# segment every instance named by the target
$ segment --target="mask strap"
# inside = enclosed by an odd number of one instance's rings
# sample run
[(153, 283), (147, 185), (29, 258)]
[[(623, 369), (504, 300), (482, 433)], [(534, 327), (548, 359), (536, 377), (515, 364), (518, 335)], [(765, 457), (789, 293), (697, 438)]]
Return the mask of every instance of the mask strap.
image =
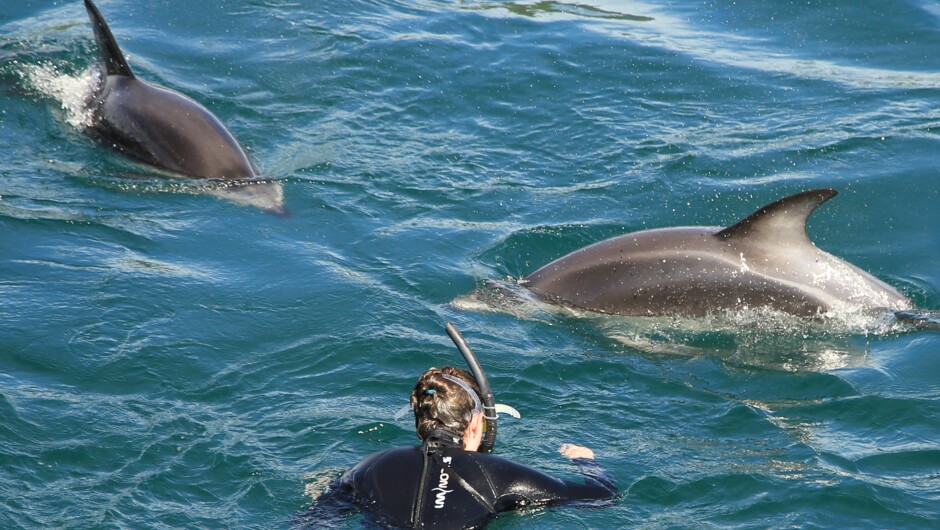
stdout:
[(482, 412), (483, 410), (482, 404), (478, 395), (466, 382), (456, 377), (446, 374), (442, 374), (442, 377), (462, 387), (471, 397), (474, 403), (474, 408), (473, 413), (476, 414)]

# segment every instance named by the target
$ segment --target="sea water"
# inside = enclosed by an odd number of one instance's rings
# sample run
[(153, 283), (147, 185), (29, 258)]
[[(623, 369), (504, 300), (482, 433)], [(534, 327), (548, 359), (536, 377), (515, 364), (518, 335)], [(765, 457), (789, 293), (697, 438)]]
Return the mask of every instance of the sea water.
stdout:
[[(726, 226), (783, 195), (822, 186), (841, 192), (810, 218), (809, 235), (821, 247), (899, 288), (924, 312), (940, 310), (940, 7), (926, 0), (895, 2), (392, 1), (304, 2), (241, 0), (210, 2), (101, 0), (98, 4), (138, 77), (194, 97), (227, 123), (267, 178), (282, 186), (289, 219), (217, 197), (215, 183), (174, 179), (122, 158), (85, 135), (84, 95), (93, 87), (94, 41), (81, 1), (4, 1), (0, 14), (0, 492), (0, 528), (286, 528), (336, 476), (371, 452), (416, 441), (409, 417), (397, 415), (418, 375), (429, 366), (463, 363), (442, 327), (456, 322), (485, 366), (498, 400), (516, 406), (524, 418), (501, 420), (496, 453), (570, 479), (577, 473), (555, 450), (565, 441), (590, 446), (623, 492), (612, 508), (532, 510), (502, 515), (491, 528), (932, 528), (940, 512), (940, 335), (873, 314), (852, 322), (802, 321), (757, 310), (711, 319), (624, 319), (471, 295), (499, 283), (517, 290), (516, 279), (579, 247), (629, 231), (679, 225)], [(357, 516), (338, 527), (358, 528)]]

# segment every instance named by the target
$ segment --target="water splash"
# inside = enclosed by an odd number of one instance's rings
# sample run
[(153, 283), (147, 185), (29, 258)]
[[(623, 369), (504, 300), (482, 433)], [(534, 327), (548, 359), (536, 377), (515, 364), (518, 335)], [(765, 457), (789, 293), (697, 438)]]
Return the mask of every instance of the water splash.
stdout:
[(95, 67), (90, 67), (78, 74), (73, 74), (61, 71), (56, 65), (48, 63), (31, 65), (24, 65), (19, 72), (27, 88), (35, 92), (39, 95), (56, 101), (65, 113), (66, 122), (80, 131), (94, 126), (93, 108), (88, 104), (92, 96), (100, 86), (101, 80)]

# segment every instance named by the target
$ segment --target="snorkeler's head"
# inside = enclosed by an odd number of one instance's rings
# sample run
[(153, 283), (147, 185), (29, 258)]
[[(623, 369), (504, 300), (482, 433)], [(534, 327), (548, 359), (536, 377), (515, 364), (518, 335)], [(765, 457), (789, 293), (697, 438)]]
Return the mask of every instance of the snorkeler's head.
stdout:
[(479, 388), (472, 375), (465, 370), (448, 366), (438, 368), (431, 368), (420, 376), (413, 390), (410, 401), (415, 417), (415, 426), (419, 438), (425, 441), (431, 431), (437, 429), (447, 429), (459, 434), (464, 433), (470, 424), (474, 414), (482, 412)]

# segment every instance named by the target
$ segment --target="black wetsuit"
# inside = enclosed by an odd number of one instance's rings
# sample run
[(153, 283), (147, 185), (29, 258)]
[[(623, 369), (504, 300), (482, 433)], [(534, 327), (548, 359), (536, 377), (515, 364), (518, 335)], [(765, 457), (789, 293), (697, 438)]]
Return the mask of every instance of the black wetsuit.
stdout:
[[(560, 480), (533, 469), (493, 455), (470, 452), (454, 447), (438, 447), (425, 459), (425, 446), (390, 448), (369, 456), (343, 475), (330, 494), (323, 498), (303, 517), (305, 525), (325, 522), (317, 512), (340, 498), (352, 499), (384, 524), (405, 528), (452, 529), (480, 528), (497, 513), (522, 506), (551, 504), (569, 501), (598, 501), (612, 498), (617, 491), (612, 479), (591, 459), (575, 459), (586, 479), (583, 483)], [(422, 487), (422, 471), (426, 478)]]

